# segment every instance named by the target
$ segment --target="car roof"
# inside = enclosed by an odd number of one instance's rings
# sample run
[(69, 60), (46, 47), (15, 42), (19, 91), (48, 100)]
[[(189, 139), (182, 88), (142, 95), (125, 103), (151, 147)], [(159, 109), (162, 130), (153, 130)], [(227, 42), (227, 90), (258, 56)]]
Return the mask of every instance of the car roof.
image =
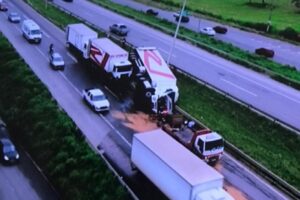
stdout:
[(118, 23), (115, 25), (122, 26), (126, 26), (126, 25), (122, 23)]
[(10, 139), (6, 138), (2, 138), (1, 140), (0, 138), (1, 143), (5, 145), (13, 145)]
[(93, 88), (95, 89), (90, 89), (89, 92), (93, 95), (102, 95), (105, 93), (101, 92), (103, 91), (97, 88)]
[(55, 58), (62, 58), (62, 56), (58, 53), (56, 52), (51, 55)]

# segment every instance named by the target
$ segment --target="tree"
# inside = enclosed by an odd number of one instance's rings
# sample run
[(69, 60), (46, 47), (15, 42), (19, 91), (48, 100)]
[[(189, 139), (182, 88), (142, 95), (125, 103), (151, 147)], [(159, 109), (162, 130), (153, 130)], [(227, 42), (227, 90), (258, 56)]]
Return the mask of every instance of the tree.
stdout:
[(294, 4), (295, 7), (299, 9), (300, 9), (300, 0), (292, 0), (291, 3)]

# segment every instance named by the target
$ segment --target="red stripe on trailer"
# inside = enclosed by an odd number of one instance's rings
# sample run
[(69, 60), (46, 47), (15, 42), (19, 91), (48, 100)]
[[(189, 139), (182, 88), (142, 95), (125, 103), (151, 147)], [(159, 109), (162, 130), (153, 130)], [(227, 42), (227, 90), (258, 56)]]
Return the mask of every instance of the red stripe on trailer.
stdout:
[(144, 63), (148, 70), (148, 72), (162, 76), (173, 79), (175, 79), (174, 75), (172, 74), (170, 74), (159, 71), (152, 69), (151, 70), (150, 59), (151, 59), (156, 62), (159, 66), (162, 66), (162, 62), (165, 62), (161, 60), (159, 56), (156, 55), (154, 51), (150, 51), (146, 50), (145, 52), (144, 50)]

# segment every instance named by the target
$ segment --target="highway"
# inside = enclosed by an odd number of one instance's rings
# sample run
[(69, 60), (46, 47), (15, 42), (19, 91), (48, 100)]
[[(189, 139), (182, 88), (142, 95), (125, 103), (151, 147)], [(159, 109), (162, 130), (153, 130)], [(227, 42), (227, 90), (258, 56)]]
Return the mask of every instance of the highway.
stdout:
[[(300, 60), (298, 59), (300, 55), (300, 48), (299, 46), (282, 41), (274, 39), (258, 34), (245, 31), (225, 25), (227, 27), (228, 31), (225, 35), (221, 34), (216, 34), (215, 38), (222, 41), (230, 43), (242, 49), (250, 52), (254, 52), (256, 48), (264, 47), (275, 51), (275, 56), (271, 59), (276, 62), (287, 65), (295, 66), (300, 71)], [(208, 27), (221, 26), (225, 26), (221, 24), (210, 20), (190, 16), (190, 20), (189, 23), (182, 23), (182, 27), (183, 26), (198, 33), (200, 28)], [(130, 0), (113, 0), (113, 2), (128, 6), (135, 9), (145, 11), (150, 7), (143, 4)], [(155, 8), (152, 9), (159, 11), (158, 17), (175, 23), (172, 11), (168, 11)]]
[[(296, 90), (271, 79), (266, 76), (243, 67), (200, 49), (185, 42), (177, 40), (171, 59), (171, 63), (177, 67), (195, 76), (199, 79), (204, 81), (229, 94), (255, 108), (262, 111), (275, 118), (300, 130), (300, 93)], [(167, 58), (172, 42), (172, 37), (148, 27), (130, 19), (123, 17), (89, 2), (84, 0), (77, 0), (70, 4), (63, 1), (54, 1), (54, 3), (59, 5), (71, 12), (100, 27), (107, 30), (111, 24), (121, 22), (127, 24), (130, 30), (126, 40), (136, 46), (156, 46), (167, 60)]]
[[(130, 150), (132, 137), (135, 132), (143, 131), (148, 128), (153, 128), (153, 124), (145, 123), (144, 114), (124, 113), (130, 109), (130, 100), (126, 99), (122, 101), (118, 101), (108, 90), (100, 84), (98, 79), (86, 70), (64, 47), (64, 32), (59, 29), (38, 14), (22, 1), (13, 0), (8, 3), (10, 10), (14, 10), (21, 13), (22, 18), (32, 18), (40, 25), (43, 32), (43, 39), (40, 45), (29, 44), (22, 36), (20, 29), (20, 24), (12, 24), (7, 21), (5, 12), (0, 14), (0, 20), (2, 25), (0, 29), (8, 38), (13, 45), (35, 73), (47, 87), (53, 96), (64, 110), (73, 120), (84, 134), (87, 140), (94, 149), (99, 148), (104, 151), (104, 155), (108, 158), (125, 179), (135, 191), (140, 199), (160, 199), (165, 198), (148, 180), (132, 171), (130, 165)], [(223, 160), (217, 168), (224, 176), (226, 180), (225, 188), (234, 195), (238, 195), (239, 199), (286, 199), (283, 195), (259, 177), (255, 176), (252, 172), (228, 155), (225, 155)], [(97, 115), (90, 110), (83, 102), (81, 98), (80, 92), (83, 88), (94, 86), (102, 88), (106, 93), (111, 103), (112, 108), (110, 113), (103, 115)], [(66, 68), (64, 72), (53, 71), (49, 66), (47, 55), (48, 47), (50, 43), (54, 43), (54, 49), (62, 54), (66, 63)]]
[(5, 166), (0, 163), (0, 199), (3, 200), (58, 200), (59, 198), (55, 191), (52, 188), (43, 176), (27, 154), (22, 149), (18, 149), (20, 156), (20, 161), (17, 165)]

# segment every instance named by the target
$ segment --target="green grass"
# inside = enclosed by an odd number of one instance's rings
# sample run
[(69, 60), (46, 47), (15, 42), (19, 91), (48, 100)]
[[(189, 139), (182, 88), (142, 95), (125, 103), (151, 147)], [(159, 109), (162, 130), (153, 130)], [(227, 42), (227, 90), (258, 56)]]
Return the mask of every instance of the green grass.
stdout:
[(127, 191), (99, 157), (87, 144), (83, 137), (78, 137), (81, 133), (73, 122), (65, 112), (61, 111), (48, 90), (34, 74), (4, 37), (0, 35), (0, 115), (8, 125), (11, 133), (17, 144), (21, 144), (30, 154), (59, 193), (61, 199), (83, 199), (114, 199), (118, 200), (131, 199)]
[[(179, 105), (187, 111), (212, 129), (221, 133), (227, 140), (235, 145), (269, 169), (299, 189), (300, 187), (300, 153), (297, 149), (300, 139), (289, 131), (256, 114), (244, 107), (203, 86), (201, 86), (181, 75), (177, 74), (179, 88), (180, 90), (180, 98)], [(172, 26), (163, 20), (158, 20), (144, 15), (139, 12), (132, 11), (128, 8), (116, 7), (112, 4), (104, 4), (107, 6), (113, 5), (114, 9), (118, 10), (122, 8), (124, 13), (128, 15), (135, 14), (135, 18), (143, 19), (149, 23), (160, 23), (160, 25)], [(56, 15), (64, 15), (64, 14), (56, 10)], [(106, 1), (101, 1), (105, 3)]]
[[(215, 15), (221, 16), (225, 20), (230, 20), (232, 19), (247, 22), (254, 22), (252, 23), (261, 22), (265, 23), (268, 21), (270, 12), (270, 7), (266, 7), (260, 8), (246, 4), (250, 1), (244, 0), (187, 0), (187, 8), (194, 11), (198, 10), (202, 12), (206, 12), (211, 13)], [(291, 27), (300, 32), (300, 25), (299, 21), (300, 19), (300, 15), (296, 8), (292, 5), (290, 0), (273, 0), (275, 7), (272, 13), (272, 25), (281, 30), (287, 27)], [(164, 0), (161, 2), (173, 2), (178, 4), (182, 4), (182, 0)], [(261, 4), (261, 0), (252, 0), (253, 3)], [(271, 0), (264, 1), (269, 4), (273, 1)]]
[(300, 137), (293, 133), (263, 117), (261, 117), (247, 108), (236, 103), (204, 86), (202, 86), (179, 74), (176, 74), (180, 93), (179, 106), (181, 107), (194, 117), (222, 135), (225, 139), (234, 145), (267, 168), (287, 181), (299, 189), (300, 187), (300, 151), (297, 151), (300, 140)]

